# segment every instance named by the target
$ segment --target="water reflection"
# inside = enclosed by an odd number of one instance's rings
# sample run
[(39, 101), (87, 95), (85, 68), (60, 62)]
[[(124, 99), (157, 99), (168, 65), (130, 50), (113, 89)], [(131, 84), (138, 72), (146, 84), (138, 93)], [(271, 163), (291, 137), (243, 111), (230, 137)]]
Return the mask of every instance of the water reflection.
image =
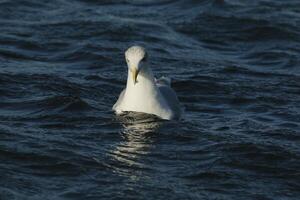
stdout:
[(123, 129), (121, 132), (122, 138), (121, 142), (109, 153), (116, 162), (118, 167), (119, 168), (115, 169), (118, 173), (127, 174), (127, 176), (129, 172), (131, 178), (137, 178), (138, 174), (143, 172), (141, 171), (150, 169), (150, 166), (145, 164), (148, 161), (146, 156), (151, 150), (154, 146), (153, 144), (158, 133), (158, 130), (164, 122), (155, 117), (143, 114), (131, 114), (123, 116), (117, 119), (122, 123)]

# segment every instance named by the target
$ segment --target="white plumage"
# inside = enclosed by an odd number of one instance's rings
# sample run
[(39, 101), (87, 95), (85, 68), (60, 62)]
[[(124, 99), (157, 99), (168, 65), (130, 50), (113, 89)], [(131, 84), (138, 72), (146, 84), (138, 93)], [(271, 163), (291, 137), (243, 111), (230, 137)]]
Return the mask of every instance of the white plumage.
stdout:
[(172, 119), (179, 119), (181, 115), (181, 108), (176, 94), (170, 85), (171, 81), (169, 78), (163, 77), (156, 80), (153, 75), (151, 68), (147, 65), (147, 54), (144, 48), (139, 46), (131, 46), (125, 53), (126, 60), (128, 67), (128, 71), (127, 84), (125, 89), (121, 93), (116, 103), (114, 104), (113, 109), (117, 114), (127, 111), (140, 112), (144, 113), (153, 114), (163, 119), (171, 120)]

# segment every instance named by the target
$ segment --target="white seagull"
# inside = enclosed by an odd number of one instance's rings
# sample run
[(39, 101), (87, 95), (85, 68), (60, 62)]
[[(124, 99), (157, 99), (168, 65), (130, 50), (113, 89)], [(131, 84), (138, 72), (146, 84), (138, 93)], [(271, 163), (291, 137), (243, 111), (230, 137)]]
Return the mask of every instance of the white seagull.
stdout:
[(125, 52), (125, 56), (128, 67), (128, 71), (127, 84), (125, 89), (121, 93), (117, 101), (114, 105), (112, 109), (118, 114), (129, 111), (152, 114), (166, 120), (179, 119), (181, 115), (181, 108), (176, 94), (171, 87), (171, 82), (169, 78), (163, 77), (157, 80), (155, 79), (151, 69), (148, 65), (147, 60), (147, 54), (144, 48), (139, 46), (132, 46)]

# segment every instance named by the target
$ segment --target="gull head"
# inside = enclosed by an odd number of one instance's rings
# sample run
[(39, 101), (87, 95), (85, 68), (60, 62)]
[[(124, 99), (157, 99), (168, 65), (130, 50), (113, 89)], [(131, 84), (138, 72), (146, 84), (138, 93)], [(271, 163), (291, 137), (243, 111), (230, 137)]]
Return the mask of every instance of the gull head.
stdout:
[(132, 46), (125, 52), (125, 56), (127, 64), (132, 76), (133, 82), (135, 85), (137, 81), (137, 77), (141, 69), (145, 66), (147, 58), (147, 54), (144, 48), (140, 46)]

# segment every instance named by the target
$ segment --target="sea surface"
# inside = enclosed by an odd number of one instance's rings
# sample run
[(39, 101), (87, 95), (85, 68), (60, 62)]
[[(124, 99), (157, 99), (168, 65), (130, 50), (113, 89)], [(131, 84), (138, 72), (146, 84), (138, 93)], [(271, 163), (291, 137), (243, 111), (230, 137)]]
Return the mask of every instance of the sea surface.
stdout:
[[(300, 0), (98, 0), (0, 0), (0, 200), (66, 200), (70, 199), (91, 200), (105, 199), (194, 200), (300, 200)], [(149, 63), (157, 77), (164, 75), (172, 78), (172, 84), (185, 111), (183, 118), (179, 121), (161, 121), (150, 116), (131, 114), (117, 118), (111, 109), (126, 83), (127, 69), (124, 57), (125, 50), (132, 45), (142, 45), (148, 50)]]

